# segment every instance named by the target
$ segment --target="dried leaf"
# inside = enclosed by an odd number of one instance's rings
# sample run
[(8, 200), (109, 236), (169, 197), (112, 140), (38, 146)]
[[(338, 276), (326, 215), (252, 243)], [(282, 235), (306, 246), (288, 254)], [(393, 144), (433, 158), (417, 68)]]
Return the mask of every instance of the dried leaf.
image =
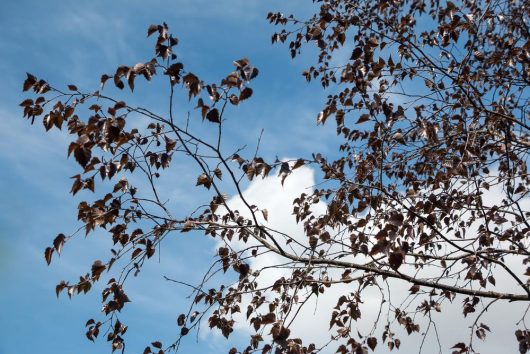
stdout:
[(397, 270), (402, 264), (404, 260), (404, 256), (403, 253), (399, 252), (392, 252), (389, 256), (388, 258), (389, 264), (392, 269)]
[(147, 32), (147, 37), (151, 36), (151, 35), (157, 31), (159, 31), (159, 25), (155, 25), (153, 24), (149, 26)]
[(367, 340), (367, 344), (372, 351), (375, 351), (375, 349), (377, 345), (377, 339), (374, 337), (369, 337)]
[(219, 112), (215, 107), (214, 109), (212, 109), (207, 113), (206, 118), (208, 120), (215, 123), (220, 123), (220, 119)]
[(106, 269), (106, 265), (103, 264), (100, 260), (96, 260), (93, 264), (91, 268), (92, 277), (94, 280), (98, 280), (100, 276), (101, 273)]
[(102, 74), (100, 81), (100, 86), (102, 90), (104, 86), (106, 81), (111, 78), (109, 75), (104, 74), (103, 76)]
[(359, 118), (357, 122), (356, 123), (356, 124), (360, 124), (370, 120), (370, 115), (368, 114), (362, 114)]
[(203, 173), (197, 179), (196, 186), (203, 185), (208, 189), (210, 188), (211, 184), (211, 179), (207, 175)]
[(247, 58), (244, 58), (237, 60), (232, 63), (236, 66), (236, 68), (241, 69), (248, 65), (249, 62)]
[(220, 180), (222, 180), (222, 173), (221, 169), (217, 167), (214, 171), (215, 176)]
[(360, 58), (363, 53), (363, 52), (362, 48), (358, 47), (357, 47), (353, 50), (352, 54), (350, 58), (351, 60), (355, 60), (359, 58)]
[(193, 230), (195, 227), (195, 222), (192, 220), (186, 220), (182, 227), (181, 232), (187, 232)]
[(54, 248), (60, 256), (62, 248), (64, 244), (66, 237), (65, 235), (61, 233), (54, 239), (53, 244)]
[(74, 151), (74, 156), (77, 162), (83, 167), (87, 165), (90, 160), (91, 156), (91, 150), (82, 146), (78, 146)]
[(244, 100), (252, 96), (253, 90), (251, 88), (247, 87), (241, 91), (239, 98), (239, 102), (240, 101)]
[(52, 256), (54, 249), (50, 247), (47, 247), (45, 250), (45, 259), (48, 265), (51, 263)]

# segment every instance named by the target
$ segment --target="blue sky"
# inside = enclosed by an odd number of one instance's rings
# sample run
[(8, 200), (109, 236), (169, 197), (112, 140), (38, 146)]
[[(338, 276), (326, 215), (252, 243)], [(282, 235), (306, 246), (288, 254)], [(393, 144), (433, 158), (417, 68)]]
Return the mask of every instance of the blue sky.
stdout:
[[(0, 15), (0, 70), (3, 74), (0, 89), (0, 241), (0, 280), (3, 286), (0, 296), (0, 354), (21, 353), (106, 353), (111, 351), (103, 338), (93, 344), (84, 337), (84, 323), (88, 318), (100, 316), (99, 288), (89, 295), (55, 299), (55, 285), (62, 279), (74, 280), (89, 269), (93, 261), (108, 252), (109, 241), (101, 233), (66, 244), (62, 257), (47, 267), (42, 254), (58, 232), (70, 233), (77, 228), (76, 217), (77, 202), (88, 194), (73, 197), (69, 193), (72, 175), (79, 172), (73, 159), (65, 159), (69, 138), (66, 133), (53, 130), (46, 134), (40, 122), (31, 127), (21, 116), (20, 102), (26, 97), (21, 89), (27, 71), (60, 86), (72, 83), (87, 91), (98, 89), (100, 74), (114, 71), (118, 65), (150, 60), (153, 40), (144, 38), (148, 24), (166, 22), (180, 41), (176, 52), (186, 66), (206, 81), (217, 81), (233, 69), (232, 61), (245, 56), (261, 71), (252, 85), (254, 94), (251, 100), (228, 112), (232, 128), (226, 135), (227, 145), (247, 146), (248, 151), (254, 151), (260, 132), (264, 129), (260, 152), (265, 158), (309, 156), (313, 152), (336, 153), (338, 143), (332, 123), (316, 129), (315, 121), (328, 93), (317, 83), (307, 84), (300, 74), (314, 58), (311, 51), (293, 61), (285, 45), (271, 45), (270, 38), (275, 29), (266, 20), (267, 11), (293, 12), (302, 16), (313, 12), (311, 1), (208, 0), (140, 1), (56, 1), (3, 0)], [(169, 342), (177, 336), (176, 316), (187, 307), (188, 290), (163, 281), (163, 275), (192, 282), (201, 276), (212, 260), (215, 243), (190, 232), (166, 241), (159, 261), (149, 262), (140, 277), (129, 283), (129, 295), (132, 301), (122, 317), (129, 326), (127, 352), (138, 353), (151, 341), (159, 339)], [(177, 213), (185, 214), (196, 206), (203, 194), (189, 193), (197, 175), (192, 165), (183, 164), (170, 171), (176, 174), (163, 177), (160, 182)], [(157, 84), (138, 81), (132, 102), (158, 110), (165, 102)], [(216, 353), (231, 346), (219, 336), (209, 336), (202, 334), (198, 345), (191, 336), (184, 343), (182, 353)], [(483, 353), (492, 353), (502, 349), (506, 339), (513, 346), (513, 323), (503, 317), (497, 320), (499, 336), (485, 347)], [(439, 322), (451, 344), (459, 334), (454, 317), (446, 316)], [(306, 185), (314, 183), (313, 173), (306, 169), (296, 181)], [(278, 200), (269, 196), (261, 201), (274, 207)], [(288, 192), (300, 192), (294, 182)], [(239, 344), (244, 336), (236, 336), (234, 344)], [(266, 180), (261, 187), (272, 188)], [(417, 347), (418, 341), (410, 341)]]
[[(62, 279), (74, 279), (88, 270), (93, 260), (108, 252), (106, 239), (100, 234), (68, 244), (61, 258), (49, 267), (44, 263), (43, 252), (58, 232), (70, 232), (76, 229), (76, 209), (79, 199), (70, 196), (70, 177), (78, 172), (74, 160), (66, 160), (67, 134), (56, 131), (45, 134), (41, 123), (31, 126), (23, 119), (18, 104), (26, 97), (21, 90), (26, 71), (57, 85), (73, 83), (85, 90), (97, 90), (100, 74), (111, 71), (121, 64), (132, 64), (152, 58), (152, 41), (145, 38), (147, 26), (152, 23), (168, 22), (171, 31), (181, 40), (176, 52), (187, 67), (207, 81), (217, 81), (232, 70), (232, 61), (245, 56), (261, 71), (253, 86), (254, 98), (231, 112), (230, 119), (241, 122), (241, 129), (233, 129), (226, 138), (238, 146), (247, 145), (253, 150), (262, 127), (264, 131), (261, 154), (268, 157), (295, 156), (333, 149), (334, 127), (317, 130), (305, 128), (313, 125), (325, 94), (317, 85), (308, 85), (300, 74), (304, 67), (304, 60), (292, 61), (285, 46), (271, 45), (270, 38), (275, 29), (266, 20), (267, 11), (274, 10), (303, 14), (312, 11), (310, 2), (252, 1), (149, 1), (85, 1), (81, 2), (6, 0), (0, 13), (0, 69), (3, 74), (0, 92), (0, 188), (2, 195), (0, 206), (0, 277), (3, 287), (0, 297), (2, 303), (0, 353), (79, 353), (110, 352), (104, 339), (92, 344), (84, 337), (84, 323), (88, 318), (100, 316), (99, 291), (69, 300), (64, 295), (57, 301), (54, 286)], [(179, 242), (169, 241), (159, 263), (150, 264), (140, 278), (131, 283), (129, 288), (133, 302), (123, 316), (130, 326), (128, 334), (128, 352), (139, 352), (154, 339), (173, 340), (176, 333), (175, 318), (185, 307), (187, 290), (163, 281), (161, 275), (198, 279), (212, 258), (214, 244), (199, 237), (188, 236)], [(189, 337), (182, 352), (209, 353), (227, 345), (222, 339), (202, 340), (198, 345)], [(168, 193), (179, 201), (175, 205), (185, 209), (193, 206), (196, 199), (187, 192), (186, 186), (168, 182)], [(138, 84), (134, 98), (146, 106), (155, 107), (162, 100), (150, 84)]]

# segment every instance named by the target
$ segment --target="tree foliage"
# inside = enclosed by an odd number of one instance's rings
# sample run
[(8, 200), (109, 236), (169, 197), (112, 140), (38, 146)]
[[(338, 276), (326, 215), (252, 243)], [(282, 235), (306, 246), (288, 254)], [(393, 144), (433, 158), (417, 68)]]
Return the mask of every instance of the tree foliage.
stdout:
[[(30, 122), (41, 116), (46, 130), (65, 127), (73, 137), (68, 150), (82, 168), (73, 178), (72, 195), (84, 189), (94, 192), (95, 200), (79, 202), (78, 217), (86, 234), (102, 228), (113, 239), (112, 258), (94, 261), (90, 271), (77, 282), (62, 281), (55, 290), (72, 295), (88, 292), (102, 277), (108, 283), (102, 294), (104, 320), (88, 320), (86, 336), (93, 341), (105, 326), (113, 350), (123, 350), (126, 327), (118, 318), (129, 300), (124, 288), (129, 274), (137, 275), (163, 244), (167, 235), (176, 232), (200, 232), (219, 241), (217, 257), (201, 283), (193, 285), (193, 296), (188, 313), (178, 315), (179, 337), (172, 343), (153, 342), (143, 353), (162, 353), (177, 349), (183, 337), (202, 323), (230, 338), (237, 320), (245, 322), (254, 330), (247, 348), (231, 349), (229, 353), (315, 353), (323, 348), (341, 353), (364, 353), (382, 345), (398, 349), (405, 337), (398, 338), (399, 327), (411, 336), (429, 331), (431, 313), (442, 311), (446, 302), (462, 303), (462, 318), (470, 321), (471, 336), (454, 343), (453, 353), (473, 353), (473, 337), (484, 340), (491, 328), (479, 320), (487, 309), (499, 302), (530, 303), (530, 272), (528, 187), (530, 48), (530, 3), (526, 0), (465, 0), (461, 1), (417, 0), (371, 0), (367, 1), (318, 0), (319, 12), (307, 19), (270, 12), (266, 18), (279, 29), (272, 37), (272, 42), (288, 43), (291, 57), (301, 56), (305, 47), (317, 47), (317, 59), (302, 73), (307, 81), (317, 81), (332, 91), (316, 119), (316, 124), (334, 124), (342, 142), (337, 157), (327, 157), (318, 152), (290, 161), (269, 161), (243, 151), (226, 151), (223, 144), (226, 129), (237, 129), (226, 115), (226, 106), (237, 106), (252, 98), (251, 82), (259, 73), (246, 58), (234, 61), (234, 70), (214, 84), (205, 82), (176, 58), (176, 41), (165, 24), (149, 26), (147, 36), (155, 39), (155, 57), (149, 61), (118, 67), (115, 72), (102, 75), (98, 92), (82, 92), (72, 84), (63, 90), (28, 73), (23, 88), (36, 94), (20, 103)], [(268, 211), (248, 202), (242, 192), (242, 177), (251, 180), (277, 173), (283, 185), (293, 170), (308, 164), (322, 173), (323, 184), (293, 200), (293, 214), (305, 232), (302, 239), (267, 226)], [(195, 186), (208, 189), (210, 199), (183, 218), (176, 218), (158, 191), (157, 180), (178, 156), (189, 160), (200, 169)], [(293, 338), (289, 326), (309, 298), (333, 291), (338, 301), (322, 331), (330, 330), (329, 343), (312, 343), (312, 338)], [(133, 91), (138, 80), (153, 80), (168, 80), (168, 105), (166, 111), (137, 107), (106, 94), (108, 84)], [(362, 322), (362, 303), (368, 291), (378, 290), (383, 311), (368, 333), (357, 332), (357, 323)], [(252, 269), (250, 260), (267, 254), (279, 256), (287, 273), (270, 284), (263, 280), (262, 269)], [(217, 132), (207, 140), (188, 128), (188, 120), (175, 114), (175, 97), (181, 94), (195, 108), (188, 119), (202, 119), (207, 130)], [(47, 264), (80, 233), (59, 234), (44, 253)], [(530, 350), (530, 331), (522, 325), (513, 329), (521, 354)], [(397, 303), (389, 285), (407, 283), (409, 303)], [(234, 187), (246, 210), (235, 210), (227, 203), (226, 190)], [(212, 278), (219, 270), (235, 274), (235, 283), (212, 285)], [(326, 200), (326, 212), (316, 213), (312, 205)], [(142, 177), (143, 189), (131, 184), (129, 176)], [(338, 53), (352, 53), (342, 62)], [(494, 201), (484, 196), (496, 192)]]

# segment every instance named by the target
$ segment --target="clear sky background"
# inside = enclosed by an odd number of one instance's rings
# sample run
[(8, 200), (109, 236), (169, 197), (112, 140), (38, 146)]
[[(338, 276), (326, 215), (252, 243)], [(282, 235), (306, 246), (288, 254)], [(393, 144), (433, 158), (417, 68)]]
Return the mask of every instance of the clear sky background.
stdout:
[[(217, 81), (233, 69), (232, 61), (246, 56), (260, 71), (260, 75), (251, 86), (255, 90), (252, 99), (229, 113), (229, 120), (240, 123), (240, 127), (229, 132), (225, 138), (236, 146), (247, 145), (250, 152), (254, 150), (262, 127), (264, 131), (260, 152), (266, 158), (308, 156), (313, 152), (335, 153), (337, 146), (333, 124), (316, 129), (315, 120), (328, 92), (322, 90), (318, 83), (308, 85), (300, 74), (315, 57), (310, 54), (292, 61), (285, 45), (271, 45), (271, 36), (275, 29), (266, 20), (267, 11), (303, 14), (313, 13), (312, 1), (207, 0), (141, 1), (56, 1), (3, 0), (0, 15), (0, 70), (2, 77), (0, 88), (0, 280), (0, 354), (23, 353), (108, 353), (110, 349), (104, 338), (92, 344), (84, 336), (84, 323), (88, 318), (101, 316), (99, 291), (69, 300), (65, 295), (56, 300), (55, 285), (62, 279), (75, 280), (78, 275), (86, 273), (95, 258), (107, 253), (108, 242), (102, 234), (67, 244), (62, 257), (47, 267), (42, 253), (58, 232), (69, 233), (76, 229), (76, 208), (80, 198), (72, 198), (69, 193), (72, 175), (79, 172), (73, 159), (66, 160), (68, 134), (56, 131), (46, 134), (38, 119), (34, 127), (22, 118), (19, 104), (25, 97), (21, 90), (26, 71), (59, 86), (72, 83), (90, 92), (98, 88), (100, 74), (114, 71), (118, 65), (150, 60), (153, 39), (145, 39), (147, 25), (165, 21), (180, 41), (176, 52), (188, 68), (207, 81)], [(129, 284), (129, 295), (132, 301), (122, 316), (129, 326), (127, 352), (138, 353), (150, 342), (157, 339), (170, 342), (177, 335), (176, 316), (186, 308), (188, 290), (163, 281), (163, 275), (178, 279), (197, 280), (205, 271), (213, 258), (216, 243), (191, 233), (177, 236), (166, 243), (159, 261), (150, 262), (140, 277)], [(256, 185), (264, 190), (256, 195), (256, 188), (247, 193), (277, 212), (269, 217), (278, 225), (296, 230), (281, 214), (280, 202), (290, 203), (289, 198), (318, 181), (310, 169), (302, 169), (283, 189), (267, 180)], [(203, 195), (189, 192), (197, 177), (191, 166), (183, 165), (176, 172), (180, 177), (161, 179), (162, 188), (174, 202), (173, 206), (183, 214), (198, 203)], [(216, 353), (232, 344), (246, 343), (246, 336), (236, 336), (229, 345), (222, 337), (201, 332), (198, 345), (193, 337), (187, 338), (182, 349), (182, 353)], [(482, 353), (498, 352), (508, 343), (514, 351), (513, 318), (497, 318), (499, 337), (483, 347)], [(155, 108), (165, 102), (165, 96), (159, 97), (156, 84), (147, 83), (138, 80), (134, 99), (146, 106)], [(454, 316), (440, 321), (449, 334), (444, 346), (444, 353), (459, 334)], [(314, 336), (312, 321), (306, 317), (298, 329), (301, 334)], [(329, 321), (323, 316), (315, 320)]]

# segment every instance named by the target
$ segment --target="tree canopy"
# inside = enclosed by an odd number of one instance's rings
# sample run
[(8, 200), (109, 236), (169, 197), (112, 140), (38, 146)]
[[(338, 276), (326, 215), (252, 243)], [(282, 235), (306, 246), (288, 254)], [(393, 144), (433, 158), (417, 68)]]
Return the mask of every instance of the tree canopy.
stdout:
[[(188, 312), (177, 315), (178, 337), (147, 343), (144, 354), (176, 351), (183, 339), (203, 325), (230, 339), (238, 325), (252, 328), (247, 347), (230, 349), (230, 353), (314, 353), (318, 352), (363, 353), (382, 347), (397, 349), (411, 336), (424, 337), (437, 328), (431, 314), (443, 311), (447, 303), (461, 304), (461, 320), (469, 322), (470, 332), (449, 345), (454, 353), (475, 353), (474, 343), (496, 334), (481, 319), (487, 310), (501, 303), (529, 305), (530, 250), (528, 151), (530, 146), (529, 110), (530, 106), (530, 3), (526, 0), (425, 1), (421, 0), (319, 0), (319, 12), (306, 19), (271, 11), (266, 18), (273, 26), (272, 43), (287, 43), (291, 58), (316, 55), (300, 78), (331, 92), (316, 118), (300, 129), (321, 129), (310, 125), (334, 125), (342, 145), (332, 157), (315, 150), (291, 159), (267, 160), (260, 156), (259, 147), (253, 152), (225, 141), (226, 132), (245, 128), (230, 119), (228, 107), (252, 104), (252, 82), (260, 72), (247, 58), (235, 58), (233, 71), (213, 82), (206, 82), (178, 57), (178, 41), (165, 23), (148, 26), (147, 35), (154, 44), (154, 57), (144, 62), (131, 62), (101, 76), (98, 91), (82, 92), (75, 84), (60, 86), (28, 73), (22, 89), (34, 93), (21, 103), (25, 119), (43, 122), (45, 130), (65, 128), (73, 139), (66, 149), (81, 167), (71, 186), (72, 195), (85, 190), (94, 193), (78, 205), (79, 231), (58, 234), (43, 254), (49, 265), (68, 242), (102, 229), (113, 241), (110, 258), (97, 259), (78, 281), (60, 281), (55, 291), (71, 296), (89, 292), (97, 281), (106, 284), (101, 296), (103, 316), (87, 321), (86, 338), (95, 341), (103, 330), (114, 351), (125, 351), (127, 325), (119, 319), (128, 304), (127, 285), (163, 249), (167, 236), (180, 232), (202, 234), (218, 243), (217, 253), (200, 284), (190, 284), (187, 279), (167, 279), (192, 289)], [(308, 168), (318, 171), (320, 179), (310, 192), (295, 196), (289, 208), (304, 234), (300, 235), (269, 225), (269, 210), (252, 203), (243, 191), (247, 181), (268, 178), (283, 186), (296, 171)], [(192, 179), (198, 190), (207, 190), (207, 199), (190, 210), (171, 210), (157, 183), (176, 161), (190, 161), (200, 172)], [(292, 336), (290, 326), (310, 299), (333, 296), (328, 323), (315, 323), (330, 335), (325, 343)], [(116, 89), (132, 91), (146, 80), (167, 80), (166, 107), (139, 107), (124, 101)], [(525, 326), (526, 311), (512, 330), (521, 354), (530, 350), (530, 332)], [(372, 320), (363, 304), (367, 297), (376, 297), (379, 303)], [(188, 115), (177, 114), (175, 106), (189, 104)], [(237, 203), (226, 194), (235, 191)]]

